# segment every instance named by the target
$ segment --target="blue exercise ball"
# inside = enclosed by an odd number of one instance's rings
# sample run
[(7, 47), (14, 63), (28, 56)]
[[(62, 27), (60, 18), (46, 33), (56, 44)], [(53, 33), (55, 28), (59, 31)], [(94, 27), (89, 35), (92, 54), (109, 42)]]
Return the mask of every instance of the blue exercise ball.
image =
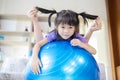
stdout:
[(41, 69), (41, 73), (37, 75), (32, 72), (29, 62), (26, 68), (25, 75), (25, 80), (100, 80), (100, 74), (98, 66), (96, 61), (92, 55), (92, 54), (87, 51), (84, 49), (79, 47), (71, 46), (70, 42), (68, 41), (56, 41), (48, 43), (42, 47), (39, 53), (39, 58), (41, 59), (43, 66)]

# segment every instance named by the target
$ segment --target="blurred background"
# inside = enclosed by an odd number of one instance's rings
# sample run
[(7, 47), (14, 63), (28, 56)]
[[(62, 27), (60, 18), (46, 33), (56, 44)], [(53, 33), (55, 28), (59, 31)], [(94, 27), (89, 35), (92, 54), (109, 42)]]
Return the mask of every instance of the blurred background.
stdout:
[[(120, 26), (120, 18), (116, 16), (118, 15), (118, 10), (120, 14), (120, 6), (116, 6), (119, 5), (120, 5), (120, 0), (114, 0), (113, 2), (110, 0), (11, 0), (0, 0), (0, 63), (2, 68), (6, 67), (4, 61), (9, 61), (12, 59), (12, 63), (14, 61), (13, 59), (25, 59), (29, 58), (29, 54), (31, 49), (32, 49), (32, 44), (34, 44), (34, 37), (32, 29), (32, 23), (30, 19), (29, 19), (27, 15), (29, 10), (30, 10), (35, 6), (44, 7), (42, 8), (50, 9), (54, 9), (57, 11), (59, 11), (65, 9), (69, 9), (78, 12), (83, 12), (85, 11), (87, 13), (96, 15), (100, 16), (100, 17), (102, 21), (102, 29), (94, 32), (89, 42), (92, 46), (96, 48), (97, 52), (98, 53), (94, 56), (97, 62), (102, 64), (104, 66), (102, 66), (105, 72), (105, 74), (103, 74), (105, 78), (100, 80), (116, 80), (117, 75), (116, 72), (116, 67), (118, 67), (120, 63), (120, 55), (119, 51), (120, 47), (120, 43), (117, 43), (120, 39), (117, 34), (120, 32), (120, 28), (118, 29), (119, 28), (114, 26)], [(54, 25), (52, 22), (52, 27), (50, 28), (48, 27), (47, 16), (49, 15), (45, 15), (40, 13), (39, 18), (40, 16), (40, 23), (43, 27), (44, 32), (45, 34), (54, 29)], [(80, 26), (80, 32), (81, 34), (85, 34), (87, 31), (89, 27), (93, 22), (88, 22), (90, 23), (87, 27), (82, 24)], [(112, 2), (116, 7), (111, 7)], [(115, 22), (111, 23), (113, 19), (114, 21)], [(111, 33), (116, 32), (113, 34)], [(116, 12), (116, 14), (113, 13)], [(117, 41), (114, 40), (116, 40), (117, 37)], [(114, 18), (115, 15), (116, 17)], [(115, 50), (117, 49), (118, 51)], [(111, 9), (112, 8), (112, 12)], [(114, 38), (113, 36), (114, 34)], [(4, 62), (4, 66), (3, 64)]]

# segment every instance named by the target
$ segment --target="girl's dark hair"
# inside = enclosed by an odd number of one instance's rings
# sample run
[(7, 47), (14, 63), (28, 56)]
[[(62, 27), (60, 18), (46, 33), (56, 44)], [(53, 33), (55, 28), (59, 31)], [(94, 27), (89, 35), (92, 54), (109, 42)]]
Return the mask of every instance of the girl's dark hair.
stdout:
[[(55, 18), (59, 18), (62, 17), (66, 15), (67, 18), (67, 14), (68, 15), (70, 15), (72, 19), (73, 16), (75, 18), (76, 17), (77, 19), (80, 14), (80, 17), (81, 15), (84, 21), (84, 23), (87, 23), (87, 20), (88, 19), (94, 20), (99, 16), (95, 15), (92, 15), (84, 13), (86, 12), (78, 13), (77, 13), (71, 10), (63, 10), (59, 12), (58, 12), (55, 10), (50, 10), (38, 7), (35, 8), (42, 13), (49, 14), (50, 14), (48, 18), (48, 22), (50, 27), (51, 25), (51, 17), (53, 14), (57, 14), (57, 17)], [(64, 21), (66, 22), (65, 19)], [(66, 19), (66, 20), (67, 20), (68, 19)], [(79, 20), (80, 19), (78, 19), (78, 20)], [(68, 16), (68, 17), (69, 17), (69, 16)], [(87, 19), (86, 19), (86, 18), (87, 18)]]
[(79, 32), (79, 23), (78, 14), (77, 14), (74, 12), (70, 10), (63, 10), (59, 12), (58, 12), (56, 17), (55, 20), (55, 24), (56, 28), (59, 24), (67, 24), (71, 26), (75, 26), (75, 30), (77, 30), (74, 32)]
[(71, 10), (63, 10), (59, 12), (58, 12), (55, 10), (49, 10), (38, 7), (36, 7), (36, 9), (43, 13), (48, 14), (50, 14), (48, 18), (48, 22), (50, 27), (51, 25), (51, 17), (54, 13), (55, 14), (57, 15), (55, 19), (55, 23), (54, 23), (56, 27), (60, 24), (62, 23), (63, 24), (67, 24), (71, 26), (75, 26), (75, 30), (77, 30), (74, 32), (79, 32), (79, 16), (78, 18), (79, 15), (82, 16), (83, 19), (85, 24), (87, 23), (87, 19), (91, 19), (94, 20), (99, 16), (87, 14), (85, 12), (79, 13), (77, 13)]

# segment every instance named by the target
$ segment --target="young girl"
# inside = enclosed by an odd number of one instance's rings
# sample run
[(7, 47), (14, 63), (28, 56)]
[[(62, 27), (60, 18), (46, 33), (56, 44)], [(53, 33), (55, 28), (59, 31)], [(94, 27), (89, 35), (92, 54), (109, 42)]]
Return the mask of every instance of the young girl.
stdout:
[[(40, 25), (39, 26), (38, 15), (38, 11), (39, 11), (36, 7), (32, 7), (34, 8), (30, 10), (28, 14), (28, 15), (31, 19), (33, 24), (34, 33), (35, 43), (38, 42), (43, 39), (43, 35), (42, 32), (43, 34), (42, 30), (43, 31)], [(84, 38), (85, 38), (88, 43), (91, 36), (94, 31), (100, 30), (102, 25), (101, 26), (101, 21), (99, 17), (98, 16), (95, 20), (95, 23), (92, 25), (91, 26), (88, 31), (85, 35)]]
[(69, 10), (63, 10), (59, 12), (54, 11), (56, 10), (50, 11), (52, 10), (47, 10), (40, 8), (37, 7), (37, 9), (44, 13), (51, 13), (49, 17), (49, 25), (50, 23), (50, 19), (53, 14), (57, 14), (56, 18), (55, 19), (55, 23), (56, 29), (51, 32), (44, 38), (35, 44), (34, 49), (33, 47), (32, 63), (32, 68), (33, 72), (37, 74), (41, 72), (40, 71), (39, 66), (42, 67), (42, 63), (38, 57), (38, 53), (41, 47), (49, 42), (59, 40), (59, 41), (64, 40), (66, 40), (70, 42), (72, 46), (77, 46), (81, 47), (85, 49), (92, 54), (95, 54), (96, 52), (96, 51), (93, 47), (88, 44), (86, 39), (82, 37), (79, 33), (79, 20), (78, 16), (81, 15), (83, 18), (86, 24), (87, 21), (86, 18), (90, 19), (94, 19), (93, 20), (97, 18), (99, 16), (95, 16), (84, 13), (77, 13), (73, 11)]

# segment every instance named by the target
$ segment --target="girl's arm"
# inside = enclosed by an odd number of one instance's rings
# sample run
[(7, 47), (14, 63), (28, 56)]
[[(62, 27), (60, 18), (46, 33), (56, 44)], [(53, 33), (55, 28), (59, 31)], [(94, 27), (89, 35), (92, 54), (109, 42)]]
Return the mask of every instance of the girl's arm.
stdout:
[(80, 47), (85, 49), (92, 54), (96, 54), (96, 49), (92, 47), (92, 46), (87, 43), (84, 43), (82, 42), (78, 39), (72, 39), (71, 41), (71, 45), (76, 46), (80, 46)]
[(36, 21), (32, 21), (34, 29), (34, 31), (35, 43), (36, 43), (43, 39), (43, 35), (42, 32), (43, 32), (40, 25), (39, 24), (38, 20)]
[(31, 18), (32, 22), (32, 26), (34, 30), (35, 43), (36, 42), (38, 42), (43, 39), (42, 29), (40, 25), (39, 26), (38, 14), (38, 10), (34, 7), (33, 9), (29, 11), (28, 16)]
[(33, 52), (31, 64), (32, 68), (32, 71), (36, 74), (40, 73), (40, 67), (42, 67), (42, 64), (38, 56), (39, 52), (41, 47), (47, 43), (49, 41), (45, 38), (41, 40), (42, 41), (37, 42), (33, 48)]
[(87, 41), (87, 43), (88, 43), (91, 36), (93, 32), (101, 29), (101, 27), (102, 27), (100, 18), (98, 17), (95, 21), (95, 22), (90, 28), (84, 37)]

